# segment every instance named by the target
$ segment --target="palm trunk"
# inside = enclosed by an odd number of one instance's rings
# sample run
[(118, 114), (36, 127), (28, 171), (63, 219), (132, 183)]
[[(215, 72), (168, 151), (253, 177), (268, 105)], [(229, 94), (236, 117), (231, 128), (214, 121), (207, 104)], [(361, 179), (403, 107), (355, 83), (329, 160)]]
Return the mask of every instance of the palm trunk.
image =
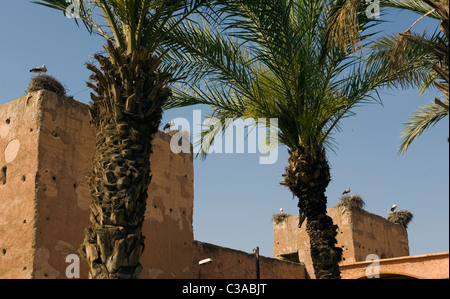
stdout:
[(335, 246), (336, 244), (337, 226), (333, 224), (332, 220), (327, 214), (327, 199), (325, 195), (325, 191), (330, 181), (330, 176), (329, 167), (324, 150), (318, 153), (315, 152), (309, 148), (301, 148), (294, 151), (290, 151), (289, 165), (286, 170), (282, 184), (290, 188), (291, 192), (299, 199), (298, 204), (300, 215), (300, 221), (299, 226), (301, 226), (306, 216), (306, 230), (310, 238), (311, 250), (311, 256), (315, 273), (316, 279), (340, 279), (339, 263), (342, 257), (342, 249)]
[(90, 269), (90, 278), (137, 278), (142, 269), (139, 261), (144, 249), (144, 239), (142, 228), (148, 194), (147, 190), (151, 180), (150, 171), (150, 156), (152, 152), (152, 140), (159, 127), (162, 115), (162, 106), (170, 94), (170, 90), (165, 87), (169, 75), (157, 71), (161, 60), (142, 48), (129, 55), (109, 43), (106, 48), (109, 58), (98, 55), (94, 56), (100, 64), (101, 71), (91, 64), (86, 65), (92, 72), (91, 81), (98, 84), (87, 83), (97, 93), (92, 95), (91, 120), (96, 130), (96, 151), (93, 163), (93, 175), (90, 180), (91, 203), (90, 210), (91, 225), (85, 230), (85, 239), (80, 250), (87, 261)]

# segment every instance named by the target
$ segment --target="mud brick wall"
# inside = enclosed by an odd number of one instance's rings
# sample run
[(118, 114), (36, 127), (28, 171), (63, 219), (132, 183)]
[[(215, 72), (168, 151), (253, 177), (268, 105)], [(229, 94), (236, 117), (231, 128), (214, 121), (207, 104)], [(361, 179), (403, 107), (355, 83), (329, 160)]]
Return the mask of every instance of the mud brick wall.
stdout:
[[(391, 223), (387, 219), (363, 210), (343, 210), (336, 206), (327, 210), (328, 215), (332, 218), (334, 223), (338, 225), (337, 246), (343, 248), (343, 258), (341, 265), (363, 261), (365, 261), (367, 256), (371, 254), (375, 254), (381, 259), (406, 256), (409, 256), (409, 250), (408, 237), (406, 228), (400, 225)], [(283, 259), (294, 256), (297, 252), (299, 261), (305, 264), (307, 271), (313, 279), (314, 272), (310, 255), (310, 246), (309, 237), (306, 231), (306, 224), (299, 229), (298, 226), (298, 216), (291, 216), (278, 224), (274, 224), (273, 232), (274, 240), (274, 256)]]
[[(62, 97), (48, 91), (38, 91), (0, 106), (0, 278), (66, 278), (65, 272), (68, 265), (65, 258), (70, 254), (76, 254), (84, 237), (84, 228), (89, 225), (89, 205), (90, 201), (87, 178), (92, 172), (91, 163), (95, 148), (94, 134), (90, 125), (87, 106), (70, 98)], [(169, 148), (170, 136), (160, 132), (154, 138), (154, 153), (151, 159), (153, 180), (150, 186), (143, 232), (146, 237), (146, 248), (142, 258), (143, 270), (139, 278), (193, 278), (193, 230), (192, 226), (193, 200), (193, 163), (191, 154), (173, 154)], [(88, 268), (81, 259), (81, 278), (87, 278)]]

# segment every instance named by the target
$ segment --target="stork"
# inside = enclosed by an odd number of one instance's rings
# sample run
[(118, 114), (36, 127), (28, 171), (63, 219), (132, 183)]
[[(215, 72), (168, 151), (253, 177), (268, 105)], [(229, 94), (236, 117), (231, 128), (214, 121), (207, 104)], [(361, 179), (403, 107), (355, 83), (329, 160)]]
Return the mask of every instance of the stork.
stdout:
[(349, 186), (342, 194), (343, 195), (345, 195), (351, 192), (351, 190)]
[(391, 212), (395, 212), (394, 211), (397, 207), (396, 203), (395, 205), (394, 203), (391, 208)]
[(30, 72), (39, 74), (47, 72), (47, 69), (45, 65), (43, 65), (39, 67), (36, 67), (30, 70)]
[(173, 120), (172, 120), (166, 124), (163, 129), (164, 131), (167, 130), (168, 130), (174, 126), (175, 124)]

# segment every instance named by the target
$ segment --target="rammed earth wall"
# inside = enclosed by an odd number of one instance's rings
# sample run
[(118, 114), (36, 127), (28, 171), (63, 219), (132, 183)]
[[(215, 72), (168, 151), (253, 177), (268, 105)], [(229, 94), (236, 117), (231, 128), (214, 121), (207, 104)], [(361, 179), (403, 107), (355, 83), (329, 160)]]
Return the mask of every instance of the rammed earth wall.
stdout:
[[(66, 271), (69, 266), (72, 271), (76, 261), (67, 257), (79, 256), (78, 250), (84, 238), (84, 230), (89, 224), (89, 213), (90, 199), (87, 178), (92, 172), (92, 159), (95, 148), (94, 133), (89, 121), (88, 106), (70, 98), (62, 97), (48, 91), (37, 91), (0, 106), (0, 278), (67, 278)], [(255, 276), (254, 255), (212, 245), (199, 246), (200, 242), (194, 242), (193, 229), (193, 155), (189, 154), (174, 154), (170, 149), (170, 135), (160, 132), (154, 137), (153, 146), (154, 152), (151, 158), (152, 175), (143, 231), (146, 237), (144, 253), (141, 260), (143, 267), (140, 278), (198, 278), (198, 262), (204, 254), (214, 254), (215, 268), (207, 277), (248, 278)], [(261, 273), (268, 278), (304, 278), (304, 265), (261, 257)], [(80, 278), (87, 278), (88, 269), (84, 261), (80, 259)]]

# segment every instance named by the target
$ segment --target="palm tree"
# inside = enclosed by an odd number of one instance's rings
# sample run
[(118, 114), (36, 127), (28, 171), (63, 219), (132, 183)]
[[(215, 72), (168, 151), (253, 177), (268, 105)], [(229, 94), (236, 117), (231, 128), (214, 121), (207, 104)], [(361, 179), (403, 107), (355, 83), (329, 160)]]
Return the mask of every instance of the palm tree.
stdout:
[[(78, 16), (89, 32), (101, 35), (107, 42), (105, 48), (107, 56), (97, 54), (93, 56), (100, 66), (89, 63), (85, 64), (92, 73), (88, 86), (92, 88), (90, 111), (91, 121), (96, 130), (96, 150), (93, 163), (93, 176), (89, 179), (91, 196), (90, 217), (91, 224), (85, 231), (85, 239), (80, 250), (88, 262), (91, 278), (137, 278), (142, 268), (139, 261), (144, 248), (144, 237), (141, 230), (148, 196), (147, 189), (151, 180), (150, 171), (150, 156), (152, 152), (152, 140), (159, 127), (163, 111), (163, 105), (171, 94), (169, 84), (173, 78), (170, 74), (161, 70), (161, 60), (165, 53), (162, 47), (167, 36), (178, 24), (207, 1), (158, 0), (85, 0), (72, 2), (79, 4), (77, 10)], [(65, 12), (69, 3), (65, 0), (44, 0), (33, 2)], [(97, 13), (101, 13), (99, 20), (94, 19)]]
[[(449, 108), (449, 0), (434, 0), (392, 0), (382, 2), (383, 6), (411, 11), (423, 15), (404, 32), (394, 35), (389, 35), (379, 38), (371, 47), (373, 51), (370, 61), (380, 63), (388, 76), (391, 84), (402, 88), (419, 87), (422, 93), (432, 86), (436, 87), (444, 94), (439, 98), (435, 98), (431, 104), (423, 106), (406, 122), (403, 132), (399, 152), (404, 155), (412, 142), (427, 129), (433, 126), (448, 115)], [(415, 33), (410, 30), (426, 16), (440, 22), (440, 28), (429, 36), (425, 33)]]
[[(212, 111), (212, 116), (220, 120), (220, 126), (212, 125), (203, 132), (202, 147), (206, 153), (213, 139), (235, 120), (243, 119), (278, 118), (278, 126), (269, 128), (272, 133), (279, 136), (279, 142), (288, 147), (290, 156), (282, 182), (298, 199), (301, 226), (306, 217), (306, 228), (311, 244), (311, 255), (316, 278), (340, 278), (339, 264), (342, 256), (342, 249), (336, 247), (337, 227), (327, 213), (327, 201), (325, 191), (330, 181), (330, 170), (326, 153), (333, 145), (332, 134), (339, 130), (339, 124), (343, 118), (353, 115), (351, 111), (356, 105), (377, 100), (370, 93), (385, 82), (383, 76), (374, 74), (375, 67), (365, 69), (361, 63), (361, 56), (354, 53), (355, 45), (346, 42), (346, 50), (336, 46), (330, 37), (329, 31), (335, 10), (334, 1), (298, 0), (236, 0), (232, 1), (215, 1), (216, 25), (205, 22), (185, 22), (183, 26), (173, 31), (172, 40), (176, 41), (180, 50), (165, 57), (172, 60), (174, 66), (192, 70), (188, 87), (179, 83), (166, 107), (180, 107), (198, 104), (208, 105)], [(362, 44), (370, 35), (362, 33), (372, 25), (371, 20), (367, 19), (362, 8), (353, 12), (360, 21), (358, 31)]]

